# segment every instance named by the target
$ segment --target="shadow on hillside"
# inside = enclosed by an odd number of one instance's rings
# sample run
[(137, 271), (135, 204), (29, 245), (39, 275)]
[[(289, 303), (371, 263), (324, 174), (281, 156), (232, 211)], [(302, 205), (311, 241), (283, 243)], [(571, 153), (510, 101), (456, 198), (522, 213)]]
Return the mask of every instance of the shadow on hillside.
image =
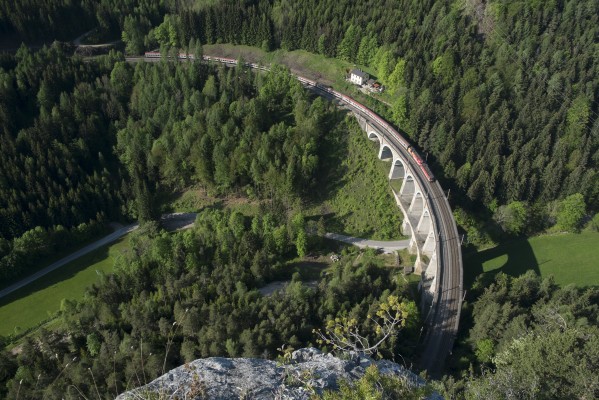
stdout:
[[(464, 256), (464, 280), (465, 288), (470, 289), (479, 276), (478, 282), (484, 286), (492, 282), (497, 274), (501, 272), (515, 277), (524, 274), (526, 271), (531, 270), (540, 275), (539, 263), (527, 238), (518, 238), (489, 249), (478, 252), (469, 253)], [(493, 260), (498, 258), (506, 258), (501, 265), (488, 271), (483, 271), (483, 264), (488, 261)], [(545, 263), (550, 260), (544, 260)]]
[(337, 110), (325, 123), (327, 128), (331, 133), (326, 133), (321, 137), (319, 145), (319, 157), (320, 163), (318, 174), (316, 189), (311, 197), (314, 203), (318, 203), (330, 198), (344, 185), (347, 171), (347, 167), (343, 165), (343, 161), (348, 157), (349, 145), (348, 130), (340, 130), (339, 125), (350, 127), (345, 124), (344, 120), (348, 112), (344, 110)]

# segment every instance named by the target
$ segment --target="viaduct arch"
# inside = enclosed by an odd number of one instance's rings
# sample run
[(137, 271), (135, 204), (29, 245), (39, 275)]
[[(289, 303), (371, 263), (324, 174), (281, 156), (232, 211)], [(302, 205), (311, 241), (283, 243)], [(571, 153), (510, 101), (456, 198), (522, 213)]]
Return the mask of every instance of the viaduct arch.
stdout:
[(417, 176), (417, 171), (410, 162), (409, 153), (400, 150), (397, 145), (390, 140), (381, 129), (368, 122), (367, 118), (357, 115), (358, 121), (360, 125), (366, 132), (369, 139), (379, 145), (378, 158), (390, 162), (389, 180), (403, 180), (399, 192), (394, 191), (396, 202), (404, 217), (402, 225), (402, 233), (411, 237), (409, 251), (416, 255), (415, 273), (425, 275), (421, 282), (421, 288), (425, 294), (423, 305), (423, 309), (432, 302), (432, 297), (437, 289), (437, 258), (432, 256), (436, 253), (435, 227), (432, 221), (427, 191), (423, 180)]
[(428, 370), (431, 375), (440, 374), (445, 358), (450, 352), (457, 334), (463, 295), (463, 272), (461, 250), (456, 224), (447, 199), (438, 181), (429, 181), (416, 161), (405, 148), (405, 139), (400, 140), (400, 134), (377, 116), (373, 118), (355, 106), (353, 111), (361, 127), (366, 133), (369, 139), (379, 144), (378, 156), (382, 160), (390, 162), (389, 180), (402, 180), (399, 191), (392, 190), (396, 201), (403, 214), (402, 233), (411, 237), (409, 251), (416, 255), (415, 272), (421, 274), (420, 288), (422, 295), (421, 309), (428, 327), (424, 342), (425, 349), (422, 357), (421, 368)]

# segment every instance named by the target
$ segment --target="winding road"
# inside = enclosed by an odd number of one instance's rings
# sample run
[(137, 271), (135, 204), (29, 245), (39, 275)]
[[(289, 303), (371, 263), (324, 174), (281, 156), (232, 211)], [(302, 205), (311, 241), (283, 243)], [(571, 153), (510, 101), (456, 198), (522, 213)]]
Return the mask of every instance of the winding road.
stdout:
[[(99, 248), (115, 241), (127, 234), (135, 230), (139, 227), (139, 223), (134, 223), (118, 229), (104, 237), (76, 251), (12, 285), (0, 290), (0, 299), (21, 288), (31, 283), (53, 271)], [(161, 221), (166, 230), (173, 230), (184, 229), (192, 226), (196, 217), (196, 213), (171, 213), (162, 216)]]
[(19, 289), (31, 283), (53, 271), (97, 249), (114, 241), (138, 228), (139, 224), (135, 223), (116, 230), (110, 234), (82, 248), (59, 260), (42, 269), (22, 280), (17, 282), (12, 285), (0, 290), (0, 299)]
[[(134, 223), (118, 229), (104, 237), (76, 251), (10, 286), (0, 290), (0, 299), (27, 285), (69, 263), (101, 247), (111, 243), (117, 240), (123, 236), (135, 230), (139, 227), (139, 223)], [(331, 233), (326, 233), (325, 237), (335, 240), (355, 245), (361, 248), (367, 247), (378, 248), (382, 248), (386, 253), (405, 248), (409, 245), (409, 240), (391, 241), (375, 241)], [(185, 229), (192, 227), (196, 219), (197, 213), (170, 213), (162, 216), (160, 222), (165, 229), (171, 231)]]
[(396, 241), (385, 241), (371, 240), (343, 235), (334, 233), (326, 233), (324, 236), (327, 238), (349, 244), (354, 245), (360, 248), (367, 248), (382, 249), (386, 253), (391, 253), (397, 250), (400, 250), (408, 248), (411, 239), (400, 240)]

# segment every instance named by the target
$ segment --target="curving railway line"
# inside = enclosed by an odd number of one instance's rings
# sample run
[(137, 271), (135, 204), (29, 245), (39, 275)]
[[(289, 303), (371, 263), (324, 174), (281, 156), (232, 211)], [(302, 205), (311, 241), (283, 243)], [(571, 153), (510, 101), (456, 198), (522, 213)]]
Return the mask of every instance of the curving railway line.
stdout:
[[(396, 139), (397, 131), (389, 132), (389, 127), (383, 127), (375, 121), (369, 120), (370, 124), (377, 126), (379, 131), (391, 134), (386, 137), (390, 142), (395, 143), (396, 151), (400, 152), (405, 160), (409, 160), (411, 170), (417, 174), (420, 186), (428, 188), (428, 199), (434, 218), (434, 225), (436, 230), (437, 250), (439, 256), (437, 276), (438, 285), (433, 297), (423, 349), (420, 366), (421, 370), (427, 370), (430, 375), (437, 376), (442, 372), (445, 359), (451, 350), (458, 331), (463, 292), (462, 288), (463, 274), (461, 247), (456, 224), (448, 201), (443, 190), (437, 181), (430, 182), (425, 176), (403, 146), (398, 143)], [(352, 111), (362, 114), (358, 109)]]
[[(332, 100), (336, 100), (343, 106), (348, 108), (357, 115), (365, 119), (387, 139), (410, 165), (421, 187), (426, 189), (428, 202), (432, 211), (438, 259), (436, 275), (437, 283), (427, 318), (427, 329), (424, 339), (420, 367), (432, 376), (437, 376), (442, 372), (445, 359), (451, 352), (458, 330), (460, 314), (463, 297), (463, 268), (460, 242), (455, 221), (448, 201), (440, 185), (421, 158), (397, 130), (370, 109), (349, 97), (301, 76), (295, 75), (301, 83), (318, 94)], [(128, 62), (145, 61), (156, 61), (161, 59), (161, 54), (157, 52), (147, 52), (144, 57), (127, 58)], [(237, 65), (237, 60), (226, 58), (203, 55), (202, 60), (208, 62), (216, 62), (228, 65)], [(253, 63), (245, 63), (249, 68), (269, 71), (268, 67)], [(196, 59), (193, 55), (180, 53), (177, 59)]]
[(447, 199), (441, 187), (437, 181), (430, 185), (431, 189), (430, 195), (433, 199), (432, 203), (436, 205), (434, 212), (439, 232), (437, 240), (441, 256), (439, 260), (439, 269), (437, 277), (439, 284), (433, 300), (433, 316), (426, 335), (424, 351), (422, 357), (421, 368), (427, 370), (431, 375), (435, 376), (442, 372), (445, 359), (451, 352), (458, 331), (460, 315), (463, 297), (463, 268), (461, 250), (461, 244), (458, 236), (457, 227)]

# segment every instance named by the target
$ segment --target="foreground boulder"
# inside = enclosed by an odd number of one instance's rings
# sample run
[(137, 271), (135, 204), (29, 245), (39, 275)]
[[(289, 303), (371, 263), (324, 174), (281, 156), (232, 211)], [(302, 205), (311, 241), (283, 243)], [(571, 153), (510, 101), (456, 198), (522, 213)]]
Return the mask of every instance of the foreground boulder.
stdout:
[(116, 400), (147, 398), (156, 396), (160, 398), (215, 399), (309, 399), (313, 393), (321, 393), (327, 389), (337, 389), (340, 380), (355, 381), (363, 376), (367, 367), (374, 364), (382, 374), (391, 374), (405, 379), (408, 384), (415, 387), (423, 386), (425, 382), (415, 374), (395, 363), (385, 360), (375, 361), (367, 357), (353, 354), (341, 359), (330, 354), (326, 354), (314, 348), (308, 348), (293, 351), (290, 363), (282, 364), (272, 360), (239, 358), (234, 359), (217, 357), (199, 359), (175, 369), (156, 379), (147, 385), (122, 394)]

